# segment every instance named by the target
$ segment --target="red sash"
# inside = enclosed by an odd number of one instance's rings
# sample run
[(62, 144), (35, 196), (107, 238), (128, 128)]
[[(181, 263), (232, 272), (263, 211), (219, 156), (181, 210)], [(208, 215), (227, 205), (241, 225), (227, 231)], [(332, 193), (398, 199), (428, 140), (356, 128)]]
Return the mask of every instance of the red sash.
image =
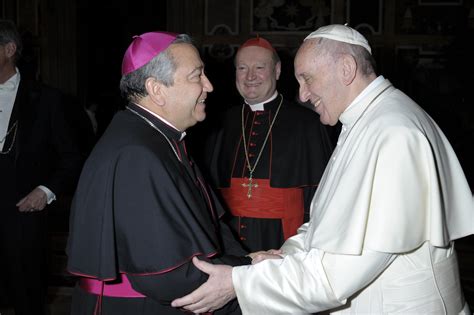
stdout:
[(253, 187), (251, 191), (251, 197), (247, 198), (248, 188), (242, 185), (248, 183), (248, 178), (231, 178), (231, 188), (220, 188), (223, 197), (233, 216), (237, 216), (253, 218), (269, 218), (282, 220), (283, 231), (285, 240), (296, 234), (298, 228), (303, 224), (304, 216), (304, 203), (303, 190), (300, 188), (271, 188), (269, 179), (253, 179), (253, 184), (257, 183), (259, 187)]

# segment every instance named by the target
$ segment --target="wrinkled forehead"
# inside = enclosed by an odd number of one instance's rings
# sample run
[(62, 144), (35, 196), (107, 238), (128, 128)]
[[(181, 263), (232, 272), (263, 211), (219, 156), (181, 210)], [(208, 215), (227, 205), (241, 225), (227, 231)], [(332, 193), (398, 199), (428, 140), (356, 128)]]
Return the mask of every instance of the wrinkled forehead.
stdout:
[(317, 49), (315, 41), (317, 40), (307, 40), (301, 45), (296, 54), (295, 59), (295, 66), (297, 62), (307, 61), (305, 60), (309, 59), (313, 59), (313, 61), (316, 57), (316, 51)]
[(317, 70), (320, 66), (323, 59), (321, 55), (317, 54), (317, 48), (314, 42), (313, 43), (309, 42), (312, 40), (307, 40), (301, 45), (296, 54), (294, 61), (294, 68), (296, 77), (303, 75), (305, 73), (313, 72)]
[(273, 52), (267, 49), (261, 47), (255, 46), (246, 46), (248, 47), (241, 48), (237, 53), (235, 59), (236, 63), (240, 63), (241, 62), (245, 63), (256, 62), (269, 62), (273, 60)]

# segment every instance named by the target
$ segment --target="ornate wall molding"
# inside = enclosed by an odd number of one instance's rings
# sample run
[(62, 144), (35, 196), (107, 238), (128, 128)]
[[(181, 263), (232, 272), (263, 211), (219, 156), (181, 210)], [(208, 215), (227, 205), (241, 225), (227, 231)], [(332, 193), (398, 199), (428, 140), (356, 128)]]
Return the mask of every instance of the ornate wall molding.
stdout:
[(205, 0), (205, 34), (208, 35), (224, 34), (233, 35), (237, 35), (239, 32), (239, 10), (240, 0), (228, 0), (224, 1), (220, 0)]
[(319, 27), (331, 23), (333, 19), (333, 0), (295, 0), (291, 1), (277, 0), (270, 1), (258, 0), (251, 0), (251, 33), (307, 33), (314, 30)]

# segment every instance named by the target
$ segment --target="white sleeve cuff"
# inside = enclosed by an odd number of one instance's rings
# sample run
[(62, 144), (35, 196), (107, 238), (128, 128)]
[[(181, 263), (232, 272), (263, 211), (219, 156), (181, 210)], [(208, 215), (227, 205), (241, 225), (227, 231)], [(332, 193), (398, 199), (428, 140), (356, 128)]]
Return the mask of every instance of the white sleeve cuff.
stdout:
[(51, 204), (52, 202), (56, 200), (56, 195), (49, 189), (46, 186), (40, 185), (36, 188), (38, 188), (45, 192), (47, 196), (47, 204)]
[(253, 265), (234, 267), (232, 274), (233, 285), (243, 314), (275, 315), (280, 314), (309, 314), (333, 308), (344, 304), (346, 300), (338, 300), (333, 293), (321, 262), (322, 258), (318, 250), (314, 249), (309, 252), (303, 252), (286, 256), (282, 259), (270, 259)]

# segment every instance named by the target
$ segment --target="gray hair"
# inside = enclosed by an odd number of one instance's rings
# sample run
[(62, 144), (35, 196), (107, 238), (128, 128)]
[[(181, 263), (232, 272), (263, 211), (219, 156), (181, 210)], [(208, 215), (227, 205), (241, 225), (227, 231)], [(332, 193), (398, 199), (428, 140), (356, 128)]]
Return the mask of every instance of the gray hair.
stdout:
[(10, 20), (0, 19), (0, 45), (4, 46), (9, 43), (13, 43), (16, 47), (15, 58), (16, 63), (19, 59), (23, 48), (22, 43), (21, 37), (17, 29), (15, 24)]
[(347, 54), (353, 56), (361, 73), (366, 76), (371, 74), (376, 73), (376, 63), (373, 57), (364, 47), (357, 45), (346, 43), (325, 38), (317, 38), (318, 55), (328, 57), (332, 59), (333, 61), (337, 61), (340, 56)]
[[(143, 97), (147, 96), (145, 85), (146, 80), (151, 77), (155, 78), (166, 86), (172, 86), (174, 83), (174, 76), (177, 66), (175, 61), (168, 48), (160, 53), (143, 66), (132, 72), (122, 76), (120, 83), (120, 89), (122, 96), (131, 101), (135, 101)], [(192, 40), (188, 34), (179, 34), (171, 44), (176, 44), (183, 43), (192, 44)]]

